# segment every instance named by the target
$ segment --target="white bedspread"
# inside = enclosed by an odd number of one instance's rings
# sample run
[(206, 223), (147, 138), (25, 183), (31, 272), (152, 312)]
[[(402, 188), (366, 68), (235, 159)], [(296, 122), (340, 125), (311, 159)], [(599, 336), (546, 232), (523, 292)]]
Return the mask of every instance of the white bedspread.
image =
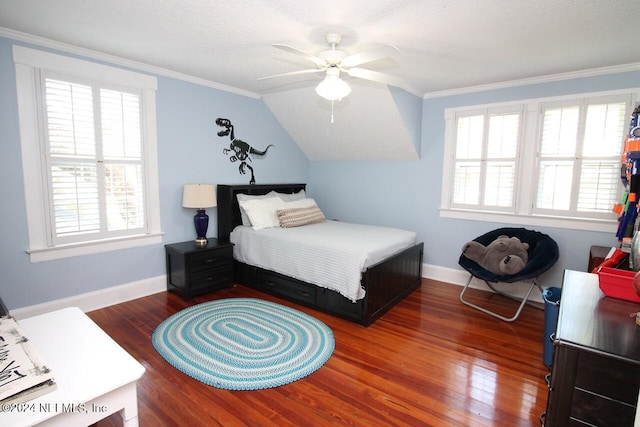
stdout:
[(250, 227), (237, 226), (230, 235), (230, 241), (235, 244), (233, 251), (235, 259), (243, 263), (274, 271), (309, 283), (334, 290), (353, 301), (361, 299), (365, 296), (365, 291), (360, 285), (361, 273), (371, 266), (416, 244), (416, 233), (392, 228), (347, 223), (336, 221), (328, 221), (322, 223), (284, 229), (279, 227), (254, 230)]

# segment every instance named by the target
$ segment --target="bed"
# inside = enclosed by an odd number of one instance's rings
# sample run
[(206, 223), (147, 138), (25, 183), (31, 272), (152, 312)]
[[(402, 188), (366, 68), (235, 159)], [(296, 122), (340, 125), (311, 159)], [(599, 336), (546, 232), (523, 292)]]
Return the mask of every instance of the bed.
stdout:
[[(420, 286), (423, 251), (423, 243), (413, 243), (409, 246), (368, 266), (360, 275), (360, 285), (365, 297), (357, 299), (346, 296), (345, 292), (327, 288), (322, 285), (306, 281), (249, 263), (234, 260), (234, 282), (305, 305), (336, 316), (367, 326), (371, 324), (405, 297)], [(217, 185), (218, 239), (229, 240), (235, 228), (243, 223), (237, 196), (242, 193), (253, 196), (266, 195), (273, 191), (283, 194), (294, 195), (306, 189), (306, 184), (272, 184), (268, 185)]]

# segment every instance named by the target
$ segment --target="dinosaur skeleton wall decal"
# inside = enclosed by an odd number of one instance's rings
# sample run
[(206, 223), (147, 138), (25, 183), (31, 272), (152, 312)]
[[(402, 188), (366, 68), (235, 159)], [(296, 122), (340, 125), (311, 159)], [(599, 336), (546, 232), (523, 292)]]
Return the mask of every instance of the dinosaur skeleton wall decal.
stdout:
[(216, 125), (225, 128), (216, 134), (220, 137), (229, 136), (231, 142), (228, 148), (223, 149), (223, 154), (227, 155), (232, 154), (229, 158), (230, 162), (240, 161), (239, 169), (239, 173), (243, 175), (249, 170), (251, 174), (250, 184), (255, 184), (254, 168), (247, 162), (253, 161), (250, 155), (265, 156), (269, 148), (275, 146), (272, 144), (268, 145), (263, 152), (255, 149), (250, 145), (244, 141), (235, 138), (234, 133), (234, 128), (230, 120), (223, 118), (216, 118)]

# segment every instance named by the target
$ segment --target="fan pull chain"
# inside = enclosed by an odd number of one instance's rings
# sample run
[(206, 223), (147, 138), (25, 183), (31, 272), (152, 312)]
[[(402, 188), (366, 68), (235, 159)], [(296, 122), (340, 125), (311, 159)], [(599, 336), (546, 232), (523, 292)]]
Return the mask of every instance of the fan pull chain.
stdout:
[(334, 121), (334, 102), (332, 99), (331, 104), (331, 122), (333, 125)]

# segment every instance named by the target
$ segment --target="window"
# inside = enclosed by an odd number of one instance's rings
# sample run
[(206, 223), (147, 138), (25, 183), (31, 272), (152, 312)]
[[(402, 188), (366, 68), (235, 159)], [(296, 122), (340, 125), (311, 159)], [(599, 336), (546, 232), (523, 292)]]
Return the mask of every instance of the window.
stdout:
[(155, 125), (155, 78), (115, 68), (30, 49), (14, 46), (21, 139), (29, 231), (29, 251), (32, 261), (38, 261), (160, 242)]
[(514, 206), (514, 189), (521, 115), (520, 111), (498, 112), (490, 112), (486, 110), (480, 114), (460, 115), (457, 120), (455, 161), (454, 165), (453, 206), (496, 210), (513, 212)]
[(597, 94), (590, 96), (525, 101), (521, 103), (450, 109), (445, 112), (446, 134), (441, 209), (441, 216), (530, 225), (541, 225), (612, 232), (616, 229), (617, 217), (612, 211), (613, 205), (619, 201), (623, 189), (620, 180), (620, 157), (636, 92)]
[(539, 151), (538, 185), (534, 213), (564, 215), (575, 217), (612, 218), (611, 211), (613, 204), (620, 199), (620, 159), (623, 141), (627, 131), (628, 103), (618, 97), (618, 99), (586, 99), (579, 103), (569, 102), (562, 105), (543, 105), (541, 115), (541, 133)]

